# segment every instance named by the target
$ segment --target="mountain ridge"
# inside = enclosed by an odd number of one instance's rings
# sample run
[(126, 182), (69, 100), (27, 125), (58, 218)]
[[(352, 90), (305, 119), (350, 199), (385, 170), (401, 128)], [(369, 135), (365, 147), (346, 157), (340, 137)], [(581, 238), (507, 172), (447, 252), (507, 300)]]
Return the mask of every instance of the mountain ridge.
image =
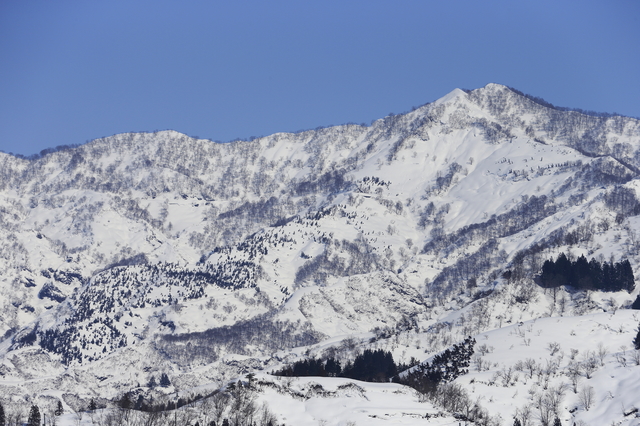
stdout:
[[(402, 115), (390, 115), (365, 126), (350, 124), (294, 133), (279, 133), (254, 140), (220, 144), (171, 131), (120, 134), (29, 161), (0, 153), (0, 234), (7, 243), (1, 249), (1, 277), (0, 366), (8, 394), (16, 396), (24, 392), (50, 394), (62, 380), (67, 391), (79, 393), (88, 386), (102, 396), (113, 397), (135, 382), (146, 383), (151, 373), (170, 372), (185, 387), (221, 382), (253, 369), (271, 369), (290, 359), (357, 339), (356, 349), (378, 344), (393, 348), (396, 356), (426, 356), (467, 335), (563, 312), (579, 315), (612, 307), (629, 306), (637, 292), (587, 295), (563, 289), (564, 306), (535, 283), (544, 260), (560, 252), (603, 259), (628, 257), (634, 270), (638, 271), (640, 242), (634, 230), (640, 223), (637, 193), (640, 158), (640, 120), (618, 116), (598, 117), (550, 108), (496, 83), (469, 92), (456, 89), (438, 100)], [(37, 359), (42, 378), (23, 365)], [(112, 373), (117, 360), (124, 360), (123, 376)], [(80, 379), (62, 379), (78, 368), (84, 372)]]

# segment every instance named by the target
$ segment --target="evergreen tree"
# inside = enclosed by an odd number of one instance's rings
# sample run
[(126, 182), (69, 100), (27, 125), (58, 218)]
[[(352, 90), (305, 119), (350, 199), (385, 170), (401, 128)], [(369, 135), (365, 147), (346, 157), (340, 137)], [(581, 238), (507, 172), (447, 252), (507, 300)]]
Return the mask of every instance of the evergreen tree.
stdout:
[(631, 309), (638, 310), (640, 310), (640, 293), (636, 298), (636, 299), (631, 306)]
[(613, 263), (604, 262), (602, 269), (602, 285), (600, 290), (607, 291), (612, 291), (612, 288), (614, 288), (615, 272), (615, 268)]
[(2, 404), (0, 402), (0, 426), (5, 426), (5, 417), (4, 408)]
[(540, 285), (545, 288), (555, 288), (564, 285), (570, 285), (576, 288), (586, 290), (596, 290), (610, 292), (625, 290), (630, 293), (635, 289), (635, 280), (630, 262), (626, 259), (618, 263), (608, 262), (601, 264), (593, 258), (588, 263), (584, 254), (573, 262), (569, 261), (565, 254), (561, 253), (556, 261), (550, 259), (544, 262), (540, 277)]
[(59, 400), (58, 399), (57, 407), (53, 414), (56, 416), (60, 416), (64, 413), (64, 409), (61, 401)]
[(324, 369), (328, 376), (332, 377), (336, 377), (340, 375), (342, 370), (341, 366), (339, 361), (332, 357), (331, 357), (327, 359)]
[(630, 293), (635, 289), (635, 280), (632, 268), (628, 259), (625, 260), (617, 264), (616, 263), (617, 277), (619, 284), (620, 288)]
[(522, 425), (519, 419), (517, 418), (515, 418), (514, 421), (513, 426), (522, 426)]
[(90, 411), (95, 411), (97, 409), (97, 405), (94, 399), (92, 398), (90, 401), (89, 406), (90, 407), (88, 407)]
[(551, 288), (560, 285), (559, 283), (558, 285), (559, 279), (557, 278), (557, 274), (554, 260), (546, 260), (543, 265), (542, 270), (541, 277), (541, 281), (542, 287), (547, 288)]
[(640, 350), (640, 327), (639, 325), (638, 331), (635, 338), (634, 337), (633, 343), (636, 350)]
[(31, 408), (27, 424), (30, 426), (40, 426), (41, 418), (41, 417), (39, 409), (36, 405), (32, 405)]
[(561, 276), (563, 282), (559, 285), (566, 285), (572, 274), (572, 264), (563, 252), (558, 257), (556, 264), (556, 268), (557, 274)]
[(154, 376), (151, 376), (151, 377), (148, 382), (147, 387), (151, 388), (155, 388), (157, 385), (157, 384), (156, 380)]
[(145, 405), (145, 403), (144, 398), (142, 394), (140, 394), (139, 393), (138, 398), (134, 406), (134, 409), (139, 410), (141, 410)]
[(553, 426), (562, 426), (560, 419), (557, 416), (554, 421)]
[(119, 402), (120, 407), (124, 409), (130, 409), (132, 405), (129, 393), (128, 392), (124, 394), (123, 395)]
[(387, 381), (397, 373), (396, 366), (391, 353), (380, 349), (375, 351), (368, 349), (362, 354), (357, 356), (350, 368), (346, 367), (343, 371), (344, 376), (358, 380), (369, 381), (383, 382)]
[(166, 373), (162, 373), (160, 380), (160, 386), (165, 387), (169, 387), (171, 384), (170, 380), (167, 374)]
[(601, 264), (596, 260), (593, 257), (589, 263), (589, 272), (592, 283), (594, 289), (602, 289), (603, 283), (603, 273)]
[(573, 286), (585, 289), (595, 289), (595, 282), (592, 277), (589, 263), (584, 255), (581, 255), (572, 265), (571, 276), (570, 281)]

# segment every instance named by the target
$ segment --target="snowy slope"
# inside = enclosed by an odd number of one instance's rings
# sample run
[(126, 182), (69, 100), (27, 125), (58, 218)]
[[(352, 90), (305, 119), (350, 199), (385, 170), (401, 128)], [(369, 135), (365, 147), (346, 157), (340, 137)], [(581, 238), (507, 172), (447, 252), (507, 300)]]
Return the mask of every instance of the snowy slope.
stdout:
[[(392, 350), (397, 360), (423, 359), (463, 338), (495, 329), (501, 334), (520, 321), (581, 315), (630, 305), (637, 294), (563, 292), (564, 298), (553, 300), (534, 283), (543, 261), (561, 252), (603, 260), (628, 258), (638, 274), (640, 241), (636, 233), (640, 203), (636, 197), (640, 164), (640, 122), (619, 116), (594, 116), (551, 108), (504, 86), (494, 84), (469, 92), (458, 90), (410, 112), (377, 120), (370, 126), (346, 125), (225, 144), (193, 139), (174, 131), (117, 135), (29, 161), (0, 153), (0, 252), (0, 325), (1, 385), (7, 395), (58, 395), (60, 391), (111, 398), (166, 371), (184, 388), (224, 382), (252, 370), (271, 369), (306, 355), (353, 342), (356, 347), (345, 358), (370, 345)], [(513, 412), (488, 402), (486, 408), (507, 418)]]

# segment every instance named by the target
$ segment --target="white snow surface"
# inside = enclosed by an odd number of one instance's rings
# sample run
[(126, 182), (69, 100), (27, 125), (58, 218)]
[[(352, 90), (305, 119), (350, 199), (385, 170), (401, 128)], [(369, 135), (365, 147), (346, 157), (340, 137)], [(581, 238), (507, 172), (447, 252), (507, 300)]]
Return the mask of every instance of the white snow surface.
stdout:
[[(494, 349), (483, 356), (485, 371), (473, 369), (456, 380), (497, 421), (511, 425), (514, 414), (550, 389), (564, 389), (561, 414), (562, 423), (640, 425), (634, 414), (637, 374), (632, 343), (639, 322), (635, 312), (628, 309), (639, 292), (602, 293), (561, 290), (555, 299), (531, 281), (544, 260), (562, 253), (608, 261), (628, 258), (637, 276), (640, 265), (639, 215), (611, 207), (611, 194), (623, 188), (637, 195), (640, 160), (640, 125), (637, 119), (592, 116), (546, 108), (501, 85), (491, 84), (470, 93), (457, 89), (435, 102), (405, 114), (379, 119), (370, 126), (346, 125), (291, 134), (279, 133), (252, 141), (217, 144), (172, 131), (117, 135), (31, 161), (0, 154), (0, 268), (0, 387), (11, 402), (72, 394), (111, 399), (165, 371), (181, 392), (204, 387), (213, 390), (253, 370), (264, 381), (279, 380), (263, 373), (311, 355), (320, 356), (333, 347), (345, 361), (367, 347), (391, 350), (396, 361), (425, 360), (469, 335)], [(451, 413), (425, 420), (440, 410), (401, 385), (356, 383), (365, 390), (359, 395), (300, 398), (266, 389), (259, 395), (286, 424), (457, 424)], [(304, 344), (266, 342), (250, 337), (240, 350), (229, 343), (206, 343), (206, 333), (248, 323), (259, 331), (276, 322), (289, 325), (290, 337), (314, 333)], [(572, 348), (578, 363), (601, 343), (608, 351), (589, 380), (584, 374), (578, 386), (593, 386), (594, 401), (588, 412), (566, 383)], [(546, 380), (516, 372), (505, 387), (501, 383), (505, 371), (528, 358), (540, 365), (559, 364)], [(522, 264), (530, 278), (512, 283), (501, 276), (513, 266), (515, 255), (543, 243), (548, 246)], [(65, 347), (78, 351), (72, 360), (41, 345), (46, 332), (69, 332)], [(350, 380), (333, 378), (298, 378), (289, 384), (300, 393), (314, 382), (331, 391)], [(491, 241), (496, 241), (485, 269), (463, 264)], [(531, 200), (542, 200), (546, 213), (520, 228), (516, 219), (532, 214)], [(547, 239), (558, 233), (581, 236), (576, 243)], [(488, 235), (470, 236), (465, 230), (486, 226)], [(547, 346), (555, 341), (561, 348), (552, 356)], [(523, 292), (531, 293), (528, 302), (517, 301)], [(59, 424), (76, 420), (68, 413)], [(205, 348), (189, 359), (193, 347)]]

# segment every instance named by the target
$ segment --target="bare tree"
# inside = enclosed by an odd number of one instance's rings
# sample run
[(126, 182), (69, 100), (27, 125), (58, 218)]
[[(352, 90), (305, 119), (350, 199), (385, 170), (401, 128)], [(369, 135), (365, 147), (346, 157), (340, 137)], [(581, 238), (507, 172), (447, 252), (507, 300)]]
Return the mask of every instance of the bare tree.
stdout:
[(7, 404), (7, 409), (6, 417), (8, 424), (19, 425), (23, 424), (26, 414), (26, 409), (24, 404), (16, 403)]
[(257, 424), (262, 425), (277, 424), (277, 418), (269, 409), (267, 404), (263, 403), (259, 410), (257, 415), (258, 419)]
[(577, 394), (578, 390), (578, 384), (581, 378), (581, 365), (574, 361), (570, 361), (567, 367), (566, 374), (570, 378), (573, 390), (573, 392)]
[(516, 410), (516, 418), (520, 419), (521, 426), (531, 426), (532, 424), (532, 412), (533, 412), (531, 404), (525, 404), (524, 406)]
[(212, 401), (212, 415), (213, 419), (216, 423), (220, 423), (225, 412), (229, 404), (229, 396), (223, 393), (219, 392), (211, 397)]
[(247, 387), (242, 385), (240, 381), (230, 390), (233, 400), (231, 406), (231, 412), (234, 418), (235, 424), (251, 424), (257, 409), (255, 401), (255, 396), (251, 390)]
[(507, 387), (511, 385), (512, 381), (517, 381), (518, 374), (514, 374), (513, 368), (511, 367), (507, 368), (506, 366), (502, 366), (504, 367), (499, 371), (496, 374), (502, 379), (502, 383), (503, 387)]
[(142, 412), (142, 411), (138, 414), (140, 419), (138, 424), (141, 426), (155, 426), (163, 424), (161, 421), (161, 416), (162, 418), (161, 412), (157, 411)]
[(593, 373), (597, 368), (597, 363), (598, 365), (597, 359), (595, 354), (590, 351), (588, 351), (583, 354), (583, 363), (582, 361), (583, 370), (587, 379), (591, 378)]
[(584, 407), (587, 412), (592, 406), (594, 401), (595, 396), (595, 392), (592, 386), (584, 385), (586, 386), (582, 386), (579, 394), (579, 398), (580, 402)]
[(563, 383), (551, 388), (547, 391), (546, 398), (552, 410), (555, 418), (559, 416), (560, 406), (564, 398), (566, 390), (566, 384)]
[(568, 301), (567, 298), (563, 292), (558, 300), (558, 307), (560, 315), (563, 316), (566, 311)]
[(481, 371), (485, 370), (489, 368), (487, 364), (489, 364), (489, 361), (485, 361), (479, 354), (475, 354), (472, 359), (472, 361), (477, 371)]
[(534, 401), (536, 406), (538, 410), (538, 418), (542, 426), (549, 426), (553, 415), (553, 411), (552, 406), (548, 398), (548, 394), (538, 393), (534, 395)]
[(87, 405), (81, 398), (76, 395), (72, 394), (64, 394), (63, 399), (72, 410), (74, 414), (74, 419), (77, 425), (80, 425)]
[(607, 349), (601, 341), (598, 345), (597, 355), (600, 362), (601, 366), (604, 366), (604, 360), (608, 353)]
[(575, 359), (579, 352), (579, 350), (574, 348), (571, 348), (570, 351), (570, 359), (573, 360)]
[(178, 420), (178, 424), (184, 425), (188, 425), (192, 424), (192, 422), (197, 416), (196, 412), (187, 406), (186, 406), (176, 410), (176, 416)]
[(621, 352), (616, 353), (616, 357), (617, 361), (620, 365), (620, 366), (625, 367), (627, 366), (626, 349), (627, 349), (626, 345), (622, 345), (620, 348)]
[(560, 344), (557, 342), (549, 342), (547, 348), (550, 352), (550, 355), (553, 356), (560, 350)]
[(524, 370), (529, 373), (529, 378), (532, 378), (535, 373), (536, 373), (538, 369), (538, 365), (535, 360), (535, 359), (531, 358), (527, 358), (524, 362)]

